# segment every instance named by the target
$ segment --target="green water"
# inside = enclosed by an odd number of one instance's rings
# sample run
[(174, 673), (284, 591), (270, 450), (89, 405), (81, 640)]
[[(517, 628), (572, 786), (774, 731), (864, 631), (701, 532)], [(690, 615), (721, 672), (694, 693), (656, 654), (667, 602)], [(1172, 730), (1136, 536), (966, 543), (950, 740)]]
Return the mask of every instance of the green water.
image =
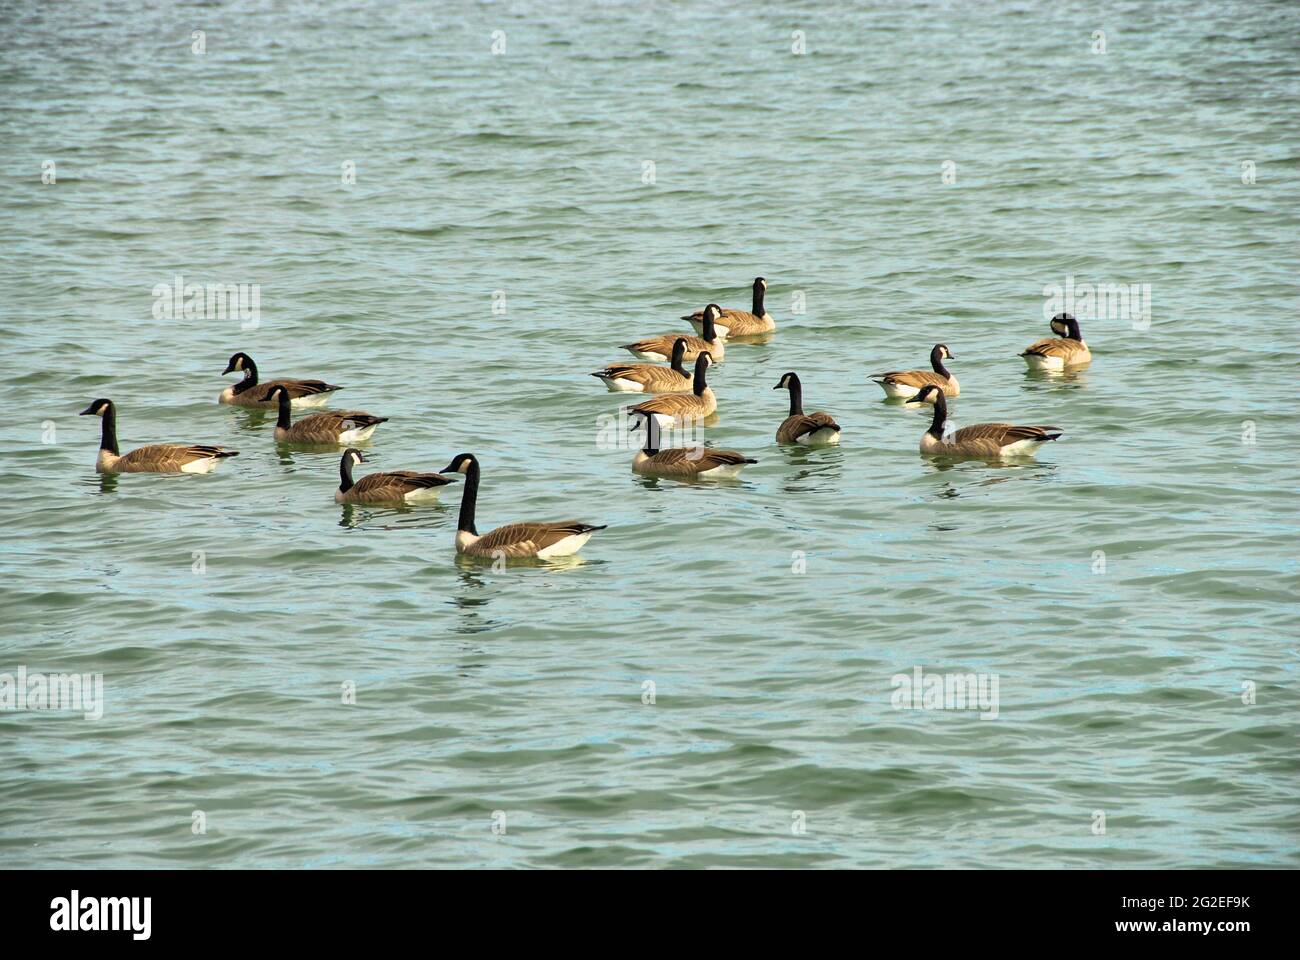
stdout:
[[(1237, 867), (1298, 863), (1295, 439), (1288, 408), (1295, 340), (1300, 8), (1291, 3), (754, 5), (364, 4), (22, 4), (0, 11), (0, 162), (6, 183), (0, 331), (4, 337), (0, 671), (102, 672), (104, 717), (36, 711), (0, 713), (0, 866), (610, 866)], [(320, 377), (346, 387), (333, 404), (386, 416), (360, 469), (437, 469), (462, 450), (483, 462), (479, 525), (573, 517), (606, 525), (571, 567), (483, 568), (455, 559), (456, 486), (436, 506), (407, 511), (336, 506), (337, 454), (276, 450), (270, 418), (215, 403), (228, 356), (249, 351), (267, 376)], [(779, 331), (767, 345), (734, 345), (711, 376), (721, 410), (706, 439), (760, 460), (732, 485), (647, 482), (630, 474), (631, 451), (598, 448), (598, 424), (621, 400), (586, 375), (711, 300), (747, 309), (749, 281), (763, 274)], [(941, 340), (963, 385), (953, 420), (1060, 424), (1068, 435), (1027, 465), (930, 464), (916, 452), (928, 415), (884, 403), (870, 373), (919, 366)], [(1017, 354), (1046, 331), (1043, 287), (1077, 282), (1150, 284), (1151, 321), (1085, 320), (1094, 363), (1071, 377), (1029, 376)], [(96, 476), (97, 421), (75, 415), (97, 396), (116, 400), (123, 450), (155, 440), (226, 443), (241, 453), (210, 477)], [(258, 283), (261, 321), (155, 318), (153, 289), (179, 275), (194, 283)], [(894, 710), (892, 676), (923, 671), (997, 675), (999, 711)], [(812, 451), (776, 447), (787, 369), (845, 428), (840, 448)]]

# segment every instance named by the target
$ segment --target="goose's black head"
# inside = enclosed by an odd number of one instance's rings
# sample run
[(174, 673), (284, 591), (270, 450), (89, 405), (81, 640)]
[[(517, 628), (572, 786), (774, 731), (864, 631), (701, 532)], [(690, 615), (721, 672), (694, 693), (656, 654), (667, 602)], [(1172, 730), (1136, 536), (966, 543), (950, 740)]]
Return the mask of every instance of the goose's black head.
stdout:
[(1078, 329), (1076, 317), (1069, 313), (1060, 313), (1053, 317), (1051, 321), (1051, 330), (1059, 337), (1070, 338), (1074, 332)]
[(773, 389), (789, 389), (792, 384), (799, 384), (799, 379), (796, 373), (792, 371), (784, 374)]
[(440, 471), (440, 473), (468, 473), (470, 469), (471, 465), (477, 465), (477, 461), (474, 455), (467, 453), (461, 453), (454, 457), (449, 464)]
[(920, 389), (916, 395), (904, 401), (905, 405), (916, 405), (928, 402), (931, 396), (937, 393), (941, 393), (940, 388), (933, 384), (927, 384)]
[(674, 342), (672, 350), (671, 361), (673, 366), (678, 366), (683, 360), (687, 345), (685, 338), (679, 337)]
[(366, 462), (361, 451), (355, 448), (349, 448), (343, 452), (342, 457), (343, 461), (351, 465)]
[(93, 401), (85, 410), (81, 411), (79, 415), (90, 415), (103, 417), (113, 408), (113, 404), (109, 399), (101, 398)]
[(223, 372), (223, 376), (230, 373), (249, 369), (253, 366), (251, 358), (246, 354), (242, 352), (237, 352), (230, 357), (227, 366)]
[(948, 347), (944, 344), (941, 343), (934, 346), (933, 351), (938, 360), (953, 360), (955, 358), (950, 352)]
[(288, 389), (282, 385), (277, 384), (266, 392), (262, 399), (265, 401), (276, 400), (280, 398), (289, 398)]
[(767, 288), (767, 281), (762, 277), (757, 277), (754, 281), (754, 285), (755, 289), (760, 289), (765, 291)]
[(722, 312), (720, 306), (711, 302), (705, 308), (705, 315), (715, 322), (721, 318)]

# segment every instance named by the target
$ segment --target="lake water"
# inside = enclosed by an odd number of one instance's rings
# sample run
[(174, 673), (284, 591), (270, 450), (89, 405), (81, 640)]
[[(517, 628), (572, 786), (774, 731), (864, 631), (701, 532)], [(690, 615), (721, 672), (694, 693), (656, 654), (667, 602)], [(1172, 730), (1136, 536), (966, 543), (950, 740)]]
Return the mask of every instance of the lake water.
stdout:
[[(149, 5), (16, 3), (0, 14), (0, 141), (8, 240), (0, 254), (5, 397), (0, 672), (102, 673), (103, 718), (36, 710), (0, 714), (0, 864), (5, 866), (1238, 867), (1298, 864), (1296, 442), (1289, 412), (1297, 304), (1299, 7), (1292, 3), (925, 3), (780, 5), (463, 3)], [(482, 460), (479, 530), (514, 520), (576, 518), (606, 524), (572, 565), (495, 569), (455, 559), (456, 486), (436, 506), (406, 511), (335, 506), (338, 454), (276, 450), (271, 418), (216, 404), (229, 355), (250, 352), (264, 376), (319, 377), (347, 387), (332, 404), (387, 416), (359, 470), (439, 469), (462, 450)], [(601, 449), (597, 430), (621, 400), (587, 375), (709, 301), (743, 308), (759, 274), (780, 329), (766, 345), (733, 345), (711, 376), (721, 407), (706, 440), (759, 459), (735, 484), (648, 483), (630, 473), (631, 450)], [(916, 450), (929, 414), (884, 403), (869, 374), (922, 366), (933, 343), (948, 344), (962, 385), (953, 420), (1059, 424), (1068, 434), (1026, 465), (928, 463)], [(1017, 353), (1047, 333), (1045, 286), (1133, 283), (1150, 292), (1150, 316), (1084, 319), (1094, 363), (1069, 377), (1030, 376)], [(225, 443), (241, 452), (210, 477), (96, 476), (97, 421), (76, 414), (98, 396), (116, 401), (123, 449), (158, 440)], [(771, 388), (788, 369), (845, 430), (840, 448), (790, 451), (774, 444), (787, 396)], [(897, 674), (997, 679), (995, 711), (894, 708)], [(258, 319), (156, 315), (155, 286), (256, 283)]]

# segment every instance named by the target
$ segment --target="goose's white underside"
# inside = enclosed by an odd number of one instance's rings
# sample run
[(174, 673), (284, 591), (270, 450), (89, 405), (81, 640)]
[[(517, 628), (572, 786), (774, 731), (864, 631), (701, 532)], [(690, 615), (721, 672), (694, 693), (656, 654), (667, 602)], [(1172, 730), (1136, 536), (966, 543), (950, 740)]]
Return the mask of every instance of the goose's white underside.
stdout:
[(377, 425), (371, 425), (361, 428), (351, 429), (342, 431), (339, 435), (338, 440), (339, 443), (351, 443), (363, 441), (369, 438), (375, 430)]
[(181, 468), (181, 472), (185, 473), (200, 474), (208, 473), (215, 469), (220, 462), (220, 458), (205, 458), (184, 464)]
[(697, 475), (702, 478), (719, 479), (735, 478), (744, 468), (748, 464), (735, 464), (733, 465), (722, 465), (702, 472)]
[[(914, 397), (920, 392), (920, 388), (910, 385), (877, 380), (876, 382), (881, 386), (888, 398), (895, 399), (909, 399)], [(931, 394), (924, 402), (933, 407), (935, 394)], [(956, 394), (947, 393), (948, 396), (955, 396)]]
[(809, 446), (826, 445), (834, 445), (839, 443), (841, 438), (841, 432), (828, 428), (823, 428), (797, 438), (796, 443)]
[(637, 351), (633, 350), (628, 350), (632, 355), (639, 359), (655, 362), (667, 362), (670, 358), (662, 353)]
[(916, 395), (920, 389), (911, 385), (875, 380), (882, 388), (887, 397), (892, 398), (909, 398)]
[[(543, 560), (570, 556), (578, 552), (590, 538), (594, 530), (583, 533), (569, 536), (536, 553), (536, 557)], [(463, 531), (458, 531), (455, 538), (455, 544), (458, 553), (463, 553), (479, 540), (479, 536)]]
[[(328, 403), (334, 391), (328, 391), (291, 399), (291, 408), (306, 408), (323, 406)], [(234, 387), (227, 387), (219, 396), (219, 403), (233, 405), (239, 405), (235, 401)], [(266, 409), (275, 408), (273, 404)]]
[(1037, 354), (1026, 354), (1024, 358), (1030, 369), (1037, 370), (1059, 371), (1064, 369), (1064, 359), (1058, 356), (1044, 356)]
[(413, 490), (405, 494), (404, 500), (409, 503), (414, 503), (432, 501), (438, 499), (443, 487), (432, 487)]
[(572, 535), (561, 540), (547, 548), (539, 551), (537, 555), (539, 559), (548, 559), (569, 556), (578, 552), (592, 536), (591, 531), (582, 534)]
[(599, 377), (606, 386), (610, 392), (632, 392), (634, 393), (645, 392), (644, 385), (636, 381), (615, 377)]

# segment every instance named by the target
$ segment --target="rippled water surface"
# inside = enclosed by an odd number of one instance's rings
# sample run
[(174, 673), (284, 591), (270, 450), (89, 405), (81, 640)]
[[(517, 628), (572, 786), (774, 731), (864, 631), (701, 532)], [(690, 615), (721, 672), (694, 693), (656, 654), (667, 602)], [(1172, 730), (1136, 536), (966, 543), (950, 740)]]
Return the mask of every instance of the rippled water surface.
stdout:
[[(105, 714), (0, 713), (0, 864), (7, 866), (660, 866), (1187, 867), (1297, 864), (1297, 545), (1294, 385), (1300, 9), (1291, 3), (685, 4), (192, 4), (16, 2), (0, 12), (0, 143), (7, 241), (1, 249), (4, 436), (1, 671), (102, 672)], [(360, 469), (437, 469), (462, 450), (483, 462), (479, 525), (574, 516), (605, 525), (574, 565), (506, 568), (458, 563), (453, 548), (459, 486), (435, 506), (406, 511), (336, 506), (337, 454), (275, 448), (271, 418), (216, 404), (228, 356), (245, 349), (268, 376), (322, 377), (347, 388), (333, 404), (386, 416)], [(599, 420), (620, 403), (587, 374), (711, 300), (747, 308), (749, 280), (763, 274), (779, 329), (768, 344), (733, 345), (711, 376), (721, 409), (707, 441), (759, 459), (737, 483), (687, 485), (634, 478), (630, 451), (598, 447)], [(1061, 424), (1068, 436), (1018, 466), (928, 463), (916, 451), (927, 415), (884, 403), (869, 374), (920, 365), (941, 340), (963, 385), (954, 420)], [(1029, 376), (1017, 353), (1045, 334), (1043, 286), (1077, 282), (1150, 284), (1151, 324), (1114, 316), (1084, 323), (1095, 362), (1070, 377)], [(164, 439), (230, 444), (241, 453), (211, 477), (96, 476), (97, 421), (75, 415), (97, 396), (116, 400), (124, 448)], [(999, 712), (893, 709), (891, 677), (922, 671), (997, 675)], [(155, 318), (153, 288), (184, 281), (259, 284), (261, 320)], [(787, 369), (802, 375), (809, 408), (830, 410), (845, 428), (839, 449), (783, 450), (773, 440), (787, 397), (771, 388)]]

